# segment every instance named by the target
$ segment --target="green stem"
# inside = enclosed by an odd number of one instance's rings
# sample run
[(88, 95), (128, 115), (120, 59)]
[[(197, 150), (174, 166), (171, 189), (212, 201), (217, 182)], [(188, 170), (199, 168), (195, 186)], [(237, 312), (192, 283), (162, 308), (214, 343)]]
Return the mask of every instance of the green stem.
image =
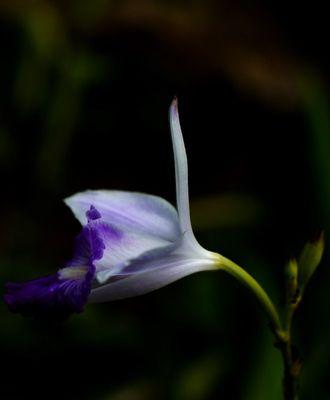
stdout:
[(298, 400), (298, 380), (301, 368), (301, 361), (297, 355), (292, 352), (292, 334), (291, 329), (294, 313), (298, 306), (301, 300), (300, 295), (296, 298), (289, 295), (287, 299), (285, 314), (284, 330), (286, 334), (286, 340), (279, 343), (279, 348), (282, 354), (284, 366), (283, 388), (284, 396), (284, 400)]
[(278, 345), (281, 351), (284, 365), (283, 388), (283, 394), (284, 400), (299, 400), (298, 393), (298, 379), (301, 365), (299, 360), (293, 360), (291, 348), (292, 346), (291, 340), (286, 341), (288, 342), (283, 342)]
[(283, 327), (276, 308), (266, 292), (258, 282), (247, 272), (241, 267), (232, 261), (219, 255), (219, 267), (232, 276), (250, 290), (266, 313), (269, 319), (272, 331), (276, 339), (276, 346), (281, 351), (284, 367), (283, 388), (284, 400), (298, 400), (298, 381), (301, 365), (301, 361), (297, 356), (293, 355), (291, 337), (291, 325), (294, 312), (300, 301), (300, 295), (294, 302), (290, 296), (287, 302)]
[(224, 257), (221, 257), (221, 269), (223, 270), (235, 278), (251, 291), (257, 299), (262, 307), (266, 313), (270, 321), (272, 330), (278, 340), (283, 334), (283, 331), (281, 322), (277, 311), (273, 303), (265, 291), (259, 283), (247, 272), (241, 267), (232, 261)]

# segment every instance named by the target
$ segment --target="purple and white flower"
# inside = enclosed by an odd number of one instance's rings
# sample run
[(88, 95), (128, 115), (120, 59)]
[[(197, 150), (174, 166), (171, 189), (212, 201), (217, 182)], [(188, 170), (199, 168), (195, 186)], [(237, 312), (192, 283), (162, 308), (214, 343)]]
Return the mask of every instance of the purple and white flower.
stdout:
[(195, 238), (191, 226), (189, 206), (187, 159), (179, 119), (176, 98), (170, 108), (170, 124), (175, 163), (177, 210), (165, 200), (159, 197), (142, 193), (106, 190), (86, 191), (65, 199), (65, 203), (69, 206), (83, 227), (77, 239), (73, 259), (55, 274), (23, 283), (7, 283), (6, 288), (5, 301), (11, 311), (33, 316), (54, 317), (65, 317), (74, 312), (81, 312), (86, 302), (103, 302), (140, 295), (162, 287), (187, 275), (204, 270), (218, 269), (222, 262), (222, 257), (201, 247)]

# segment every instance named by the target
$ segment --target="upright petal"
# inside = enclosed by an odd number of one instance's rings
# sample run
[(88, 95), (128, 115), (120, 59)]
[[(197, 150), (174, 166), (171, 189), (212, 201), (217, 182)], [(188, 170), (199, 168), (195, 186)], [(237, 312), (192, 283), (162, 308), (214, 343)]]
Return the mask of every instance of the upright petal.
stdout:
[(102, 221), (109, 224), (113, 227), (122, 231), (128, 231), (156, 237), (171, 242), (176, 241), (180, 236), (180, 230), (177, 213), (174, 207), (165, 200), (159, 197), (142, 193), (110, 190), (100, 190), (94, 191), (90, 190), (85, 192), (78, 193), (66, 199), (65, 202), (71, 209), (82, 225), (86, 224), (86, 212), (92, 204), (102, 215)]
[(205, 251), (199, 244), (195, 238), (191, 224), (189, 202), (188, 171), (188, 165), (186, 152), (179, 119), (177, 99), (175, 98), (170, 106), (169, 115), (171, 133), (175, 165), (176, 189), (177, 206), (180, 226), (181, 230), (186, 240), (185, 245), (188, 245), (192, 251), (197, 251), (204, 253)]

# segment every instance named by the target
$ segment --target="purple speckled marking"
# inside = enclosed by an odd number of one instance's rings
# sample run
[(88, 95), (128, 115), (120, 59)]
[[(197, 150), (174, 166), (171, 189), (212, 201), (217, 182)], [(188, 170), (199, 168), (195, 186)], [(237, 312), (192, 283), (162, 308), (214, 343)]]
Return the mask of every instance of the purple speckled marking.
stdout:
[(101, 218), (101, 215), (99, 211), (92, 205), (91, 205), (89, 210), (86, 212), (86, 216), (88, 220), (89, 221), (96, 220)]

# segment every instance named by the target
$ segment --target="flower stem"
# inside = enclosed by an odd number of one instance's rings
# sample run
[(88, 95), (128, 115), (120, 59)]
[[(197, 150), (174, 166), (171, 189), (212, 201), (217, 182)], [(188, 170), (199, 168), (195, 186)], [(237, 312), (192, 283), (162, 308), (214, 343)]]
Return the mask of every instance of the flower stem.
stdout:
[(292, 334), (291, 329), (293, 316), (295, 311), (299, 305), (301, 300), (301, 297), (298, 291), (298, 296), (288, 296), (285, 311), (284, 324), (285, 340), (278, 341), (277, 346), (281, 352), (284, 365), (283, 390), (284, 398), (286, 400), (298, 400), (298, 380), (301, 370), (302, 362), (295, 349), (292, 344)]
[(293, 351), (291, 339), (291, 325), (294, 312), (300, 301), (300, 296), (293, 303), (291, 298), (287, 303), (283, 327), (277, 310), (269, 296), (259, 283), (247, 272), (241, 267), (229, 259), (220, 256), (219, 263), (220, 268), (235, 278), (252, 292), (266, 313), (270, 322), (271, 329), (276, 339), (275, 345), (281, 352), (284, 366), (283, 391), (284, 400), (298, 400), (298, 379), (301, 367), (301, 360)]
[(298, 400), (298, 379), (300, 372), (301, 366), (301, 362), (299, 358), (293, 356), (291, 338), (287, 338), (289, 340), (278, 343), (278, 347), (281, 352), (284, 366), (283, 385), (283, 396), (284, 400)]
[(266, 292), (258, 282), (247, 272), (241, 267), (232, 261), (224, 257), (221, 257), (221, 266), (220, 268), (235, 278), (252, 292), (266, 313), (268, 317), (271, 324), (271, 328), (277, 339), (283, 335), (282, 325), (276, 308)]

